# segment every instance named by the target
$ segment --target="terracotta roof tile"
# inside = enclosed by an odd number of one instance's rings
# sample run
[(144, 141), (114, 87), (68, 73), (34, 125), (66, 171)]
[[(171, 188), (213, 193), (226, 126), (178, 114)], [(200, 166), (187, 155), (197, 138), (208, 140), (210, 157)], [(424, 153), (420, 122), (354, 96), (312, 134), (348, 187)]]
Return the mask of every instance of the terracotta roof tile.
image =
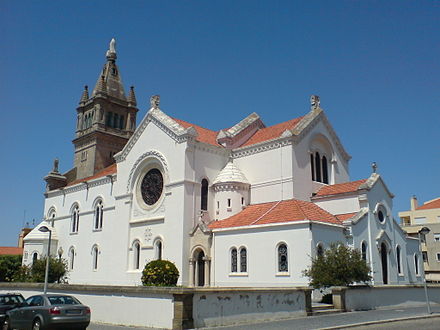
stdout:
[(367, 179), (363, 179), (361, 180), (331, 185), (324, 186), (318, 190), (318, 191), (315, 196), (324, 196), (341, 194), (345, 193), (354, 192), (358, 190), (361, 185), (367, 181)]
[(174, 120), (179, 123), (179, 124), (185, 128), (193, 127), (196, 131), (198, 134), (196, 140), (202, 142), (213, 145), (222, 147), (221, 145), (217, 143), (217, 139), (218, 132), (210, 130), (194, 124), (189, 123), (180, 119), (172, 118)]
[(23, 248), (17, 247), (0, 247), (0, 255), (22, 255), (23, 253)]
[(244, 226), (292, 222), (296, 221), (307, 220), (337, 224), (341, 224), (341, 222), (334, 216), (313, 203), (309, 202), (292, 199), (286, 201), (257, 204), (247, 206), (244, 210), (237, 214), (226, 219), (212, 222), (209, 226), (212, 229), (228, 228)]
[(343, 221), (347, 220), (351, 218), (357, 214), (357, 212), (353, 212), (355, 213), (351, 213), (339, 214), (335, 215), (335, 216), (338, 220)]
[(259, 143), (277, 138), (281, 136), (284, 131), (293, 129), (300, 121), (304, 117), (300, 117), (281, 123), (277, 124), (273, 126), (263, 128), (257, 131), (249, 140), (245, 142), (242, 146), (247, 146)]
[(440, 208), (440, 198), (438, 198), (426, 203), (425, 203), (421, 206), (418, 207), (417, 210), (433, 209)]
[(70, 182), (67, 186), (69, 186), (95, 179), (109, 175), (115, 174), (117, 171), (117, 167), (116, 163), (113, 164), (96, 173), (95, 175), (81, 179)]

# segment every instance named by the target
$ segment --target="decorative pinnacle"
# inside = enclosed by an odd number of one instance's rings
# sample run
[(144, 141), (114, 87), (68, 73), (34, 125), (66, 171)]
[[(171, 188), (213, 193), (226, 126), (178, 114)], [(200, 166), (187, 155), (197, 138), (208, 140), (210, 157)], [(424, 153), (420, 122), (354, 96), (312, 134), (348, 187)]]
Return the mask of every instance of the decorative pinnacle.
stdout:
[(160, 95), (154, 95), (150, 97), (150, 100), (151, 108), (156, 109), (160, 108), (159, 107), (160, 99)]
[(59, 165), (59, 161), (58, 158), (55, 158), (54, 160), (52, 172), (55, 173), (59, 173), (59, 168), (58, 170)]
[(132, 86), (131, 85), (129, 94), (128, 98), (128, 102), (132, 105), (136, 106), (137, 104), (136, 98), (134, 90), (134, 86)]
[(310, 100), (311, 105), (311, 109), (315, 109), (320, 108), (320, 99), (318, 95), (311, 95)]
[(116, 52), (116, 42), (114, 38), (112, 38), (109, 45), (109, 49), (106, 53), (106, 56), (108, 60), (115, 61), (117, 57)]
[(84, 104), (89, 98), (88, 90), (88, 86), (86, 85), (84, 86), (84, 90), (83, 92), (79, 103), (82, 104)]
[(376, 163), (377, 162), (373, 162), (371, 166), (372, 166), (373, 173), (376, 173), (378, 167)]
[(107, 89), (106, 88), (105, 76), (103, 75), (101, 75), (101, 79), (99, 80), (97, 88), (97, 92), (101, 92), (105, 93)]

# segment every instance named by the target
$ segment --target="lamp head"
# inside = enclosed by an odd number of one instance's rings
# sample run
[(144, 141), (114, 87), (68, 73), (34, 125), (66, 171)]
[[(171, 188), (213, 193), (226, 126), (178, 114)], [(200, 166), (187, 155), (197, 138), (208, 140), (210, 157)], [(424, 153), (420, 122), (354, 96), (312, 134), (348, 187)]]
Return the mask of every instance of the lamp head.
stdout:
[(50, 232), (51, 230), (46, 226), (41, 226), (38, 230), (41, 232)]
[(430, 231), (431, 230), (427, 227), (423, 227), (417, 232), (423, 235), (427, 235)]

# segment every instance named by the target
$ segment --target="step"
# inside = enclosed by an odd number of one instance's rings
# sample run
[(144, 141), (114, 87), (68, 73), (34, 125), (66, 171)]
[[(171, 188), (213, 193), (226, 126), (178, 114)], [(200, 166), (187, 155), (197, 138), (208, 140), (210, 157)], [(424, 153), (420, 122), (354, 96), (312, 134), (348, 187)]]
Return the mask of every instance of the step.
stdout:
[(321, 310), (332, 309), (335, 307), (331, 304), (318, 303), (316, 304), (312, 304), (312, 310), (316, 311), (317, 310)]
[(312, 314), (313, 316), (324, 315), (329, 314), (342, 313), (342, 310), (340, 309), (320, 309), (318, 310), (312, 309)]

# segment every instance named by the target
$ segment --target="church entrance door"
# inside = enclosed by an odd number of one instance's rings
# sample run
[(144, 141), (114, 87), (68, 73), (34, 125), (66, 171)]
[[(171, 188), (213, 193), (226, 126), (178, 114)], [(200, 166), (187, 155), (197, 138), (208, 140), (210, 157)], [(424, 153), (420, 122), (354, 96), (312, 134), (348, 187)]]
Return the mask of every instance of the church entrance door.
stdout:
[(202, 250), (198, 253), (196, 261), (197, 265), (196, 270), (197, 274), (197, 286), (204, 286), (205, 284), (205, 255), (203, 251)]
[(387, 244), (383, 243), (381, 245), (381, 256), (382, 270), (383, 280), (383, 284), (388, 284), (388, 271), (387, 262), (388, 264), (387, 257), (387, 250), (386, 245)]

